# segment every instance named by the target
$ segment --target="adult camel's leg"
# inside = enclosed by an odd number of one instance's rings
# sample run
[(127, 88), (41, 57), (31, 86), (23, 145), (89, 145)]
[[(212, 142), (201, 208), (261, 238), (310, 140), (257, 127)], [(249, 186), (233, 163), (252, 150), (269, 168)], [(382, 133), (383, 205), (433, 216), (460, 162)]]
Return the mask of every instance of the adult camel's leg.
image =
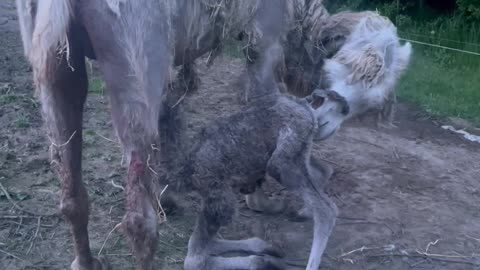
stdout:
[(35, 74), (35, 84), (41, 100), (43, 116), (45, 120), (51, 145), (52, 165), (61, 180), (61, 193), (60, 210), (70, 224), (74, 243), (75, 259), (71, 266), (73, 270), (93, 269), (97, 270), (106, 269), (98, 260), (93, 257), (89, 245), (88, 226), (89, 206), (87, 192), (82, 182), (82, 168), (81, 164), (82, 154), (82, 131), (83, 109), (87, 94), (88, 84), (87, 75), (85, 67), (85, 57), (77, 39), (78, 28), (74, 25), (70, 26), (69, 42), (69, 59), (64, 52), (60, 57), (52, 52), (47, 58), (45, 73), (41, 77)]

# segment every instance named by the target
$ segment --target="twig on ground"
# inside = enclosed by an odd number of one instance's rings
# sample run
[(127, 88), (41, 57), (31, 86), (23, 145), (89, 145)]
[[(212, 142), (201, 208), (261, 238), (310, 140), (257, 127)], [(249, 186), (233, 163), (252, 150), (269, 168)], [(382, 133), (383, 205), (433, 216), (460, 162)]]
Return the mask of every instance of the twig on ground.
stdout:
[(396, 231), (387, 224), (388, 223), (380, 222), (365, 220), (359, 220), (357, 221), (353, 221), (347, 222), (337, 223), (338, 226), (353, 225), (366, 225), (371, 224), (373, 225), (384, 226), (388, 229), (393, 233)]
[(470, 239), (472, 239), (480, 242), (480, 238), (476, 238), (468, 235), (467, 233), (465, 236)]
[(97, 256), (100, 256), (106, 244), (106, 243), (110, 237), (112, 233), (120, 227), (122, 223), (121, 222), (119, 223), (109, 232), (100, 249)]
[[(163, 208), (160, 201), (162, 196), (168, 187), (168, 185), (166, 185), (162, 191), (161, 191), (159, 196), (157, 197), (156, 198), (157, 204), (159, 208), (160, 212), (158, 214), (159, 222), (160, 224), (165, 222), (167, 221), (167, 217), (166, 213)], [(162, 217), (163, 215), (163, 219), (162, 221)]]
[[(307, 268), (307, 264), (301, 262), (307, 262), (308, 260), (308, 258), (303, 258), (293, 259), (293, 258), (286, 261), (285, 264), (292, 267), (304, 269)], [(324, 256), (329, 258), (330, 259), (335, 260), (335, 258), (333, 258), (327, 254), (324, 255)], [(353, 261), (349, 259), (344, 259), (342, 260), (348, 261), (352, 261), (352, 265), (353, 263)]]
[(32, 263), (13, 254), (4, 250), (0, 249), (0, 253), (2, 253), (13, 258), (14, 258), (27, 264), (31, 267), (35, 268), (36, 269), (40, 269), (40, 268), (36, 266)]
[(158, 176), (159, 174), (151, 167), (150, 160), (151, 156), (149, 155), (148, 154), (147, 161), (147, 166), (150, 171), (154, 174)]
[(125, 155), (123, 152), (121, 159), (120, 166), (123, 166), (125, 157)]
[(129, 253), (120, 254), (116, 254), (110, 253), (112, 254), (104, 254), (104, 256), (122, 256), (120, 257), (127, 256), (133, 256), (133, 254)]
[[(425, 251), (424, 254), (428, 254), (428, 249), (429, 251), (430, 246), (433, 246), (437, 244), (440, 240), (441, 239), (438, 239), (433, 242), (430, 242), (428, 243)], [(422, 254), (422, 252), (420, 252), (417, 250), (416, 249), (417, 253)]]
[(173, 109), (181, 103), (184, 99), (188, 93), (189, 90), (188, 87), (186, 87), (187, 89), (186, 88), (185, 92), (178, 100), (171, 108)]
[(378, 247), (369, 247), (363, 246), (359, 248), (355, 249), (345, 253), (343, 253), (337, 258), (342, 258), (346, 256), (350, 255), (357, 252), (362, 252), (366, 250), (384, 249), (385, 250), (393, 250), (395, 249), (395, 245), (393, 244), (389, 244), (391, 245), (386, 245)]
[(15, 235), (17, 235), (19, 231), (21, 226), (23, 226), (23, 218), (21, 218), (19, 224), (18, 222), (18, 226), (15, 232)]
[(115, 183), (114, 180), (111, 180), (110, 184), (111, 183), (113, 187), (121, 189), (123, 191), (125, 191), (125, 188), (124, 187), (120, 185)]
[[(57, 224), (41, 224), (40, 227), (45, 228), (50, 228), (58, 226)], [(28, 225), (18, 222), (10, 220), (5, 221), (7, 222), (21, 226), (28, 226)], [(31, 218), (35, 218), (37, 217), (33, 217)]]
[(479, 266), (480, 264), (474, 262), (462, 260), (457, 260), (449, 258), (438, 257), (425, 255), (419, 254), (406, 254), (397, 253), (393, 254), (381, 254), (367, 255), (367, 257), (409, 257), (422, 258), (426, 259), (426, 258), (439, 261), (453, 263), (466, 264), (470, 265)]
[(0, 253), (2, 253), (6, 255), (14, 258), (21, 261), (25, 261), (25, 260), (11, 253), (4, 250), (0, 249)]
[(440, 240), (441, 239), (437, 239), (437, 240), (433, 242), (429, 242), (426, 248), (425, 252), (421, 251), (420, 252), (417, 248), (416, 252), (421, 255), (426, 256), (430, 258), (436, 257), (439, 258), (463, 258), (463, 259), (467, 258), (480, 257), (480, 255), (476, 256), (471, 255), (473, 256), (461, 255), (462, 254), (456, 255), (449, 255), (441, 254), (429, 253), (428, 251), (430, 247), (436, 245)]
[(396, 146), (394, 146), (392, 150), (393, 155), (395, 159), (400, 160), (400, 155), (399, 157), (398, 151)]
[(50, 216), (54, 216), (57, 214), (39, 214), (31, 212), (27, 210), (26, 210), (20, 206), (13, 200), (8, 192), (1, 182), (0, 183), (0, 188), (1, 190), (5, 195), (8, 201), (18, 210), (25, 213), (35, 216), (42, 216), (46, 217)]
[(345, 204), (345, 203), (342, 199), (338, 193), (335, 193), (333, 194), (335, 197), (336, 198), (343, 204)]
[(207, 68), (209, 65), (210, 59), (214, 51), (215, 50), (211, 50), (208, 55), (207, 60), (206, 58)]
[(120, 198), (110, 201), (102, 202), (101, 205), (104, 205), (117, 204), (125, 200), (125, 198)]
[(381, 149), (386, 149), (382, 146), (365, 140), (363, 140), (356, 138), (349, 138), (351, 139), (358, 142), (370, 145)]
[(155, 144), (151, 144), (151, 149), (156, 151), (160, 151), (160, 150)]
[(286, 265), (291, 266), (297, 268), (305, 269), (307, 266), (308, 265), (304, 263), (300, 263), (289, 260), (285, 262)]
[(32, 219), (37, 218), (33, 216), (19, 215), (10, 215), (8, 216), (0, 216), (0, 219), (18, 219), (27, 218)]
[(186, 249), (187, 248), (178, 247), (162, 240), (159, 240), (159, 242), (168, 246), (176, 249), (180, 251), (185, 251)]
[(338, 216), (337, 219), (351, 220), (354, 221), (367, 221), (367, 219), (363, 218), (352, 217), (344, 216)]
[(239, 213), (240, 215), (248, 218), (252, 217), (252, 215), (246, 213), (241, 211), (239, 211)]
[(363, 252), (365, 250), (370, 250), (370, 248), (365, 247), (367, 246), (362, 246), (362, 247), (355, 249), (345, 253), (343, 253), (337, 258), (341, 258), (357, 252)]
[(341, 165), (335, 162), (328, 159), (322, 158), (321, 159), (323, 160), (334, 165), (338, 166), (340, 169)]
[(116, 141), (112, 139), (110, 139), (102, 135), (95, 131), (95, 134), (100, 137), (107, 141), (114, 143), (118, 145), (120, 145), (120, 142), (118, 141)]
[(383, 226), (384, 224), (379, 222), (367, 221), (356, 221), (354, 222), (349, 222), (337, 223), (338, 226), (353, 225), (363, 225), (370, 224), (377, 225), (381, 225)]
[(41, 227), (41, 217), (38, 217), (38, 220), (36, 230), (34, 236), (30, 245), (26, 253), (26, 255), (28, 255), (33, 247), (36, 239), (38, 235), (40, 227)]

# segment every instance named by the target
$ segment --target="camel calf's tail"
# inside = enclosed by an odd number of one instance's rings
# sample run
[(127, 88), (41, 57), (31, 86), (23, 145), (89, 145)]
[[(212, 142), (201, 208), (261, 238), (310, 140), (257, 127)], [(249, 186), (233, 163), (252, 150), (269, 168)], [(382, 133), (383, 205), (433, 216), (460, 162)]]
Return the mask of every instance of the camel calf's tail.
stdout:
[(24, 52), (31, 64), (36, 74), (36, 78), (43, 78), (46, 70), (47, 60), (49, 54), (54, 53), (59, 50), (68, 54), (68, 46), (67, 33), (69, 25), (73, 15), (73, 10), (74, 0), (16, 0)]

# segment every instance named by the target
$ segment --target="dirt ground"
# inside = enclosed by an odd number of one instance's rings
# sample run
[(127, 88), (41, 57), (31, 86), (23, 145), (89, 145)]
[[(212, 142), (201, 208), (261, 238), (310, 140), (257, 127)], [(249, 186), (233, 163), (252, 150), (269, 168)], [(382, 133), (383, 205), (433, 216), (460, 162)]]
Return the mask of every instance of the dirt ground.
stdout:
[[(338, 270), (379, 269), (427, 269), (444, 270), (480, 269), (480, 213), (478, 209), (480, 198), (480, 147), (440, 128), (438, 122), (410, 105), (400, 103), (395, 122), (397, 129), (375, 129), (370, 122), (353, 122), (346, 125), (334, 138), (316, 146), (314, 153), (331, 163), (336, 171), (328, 188), (339, 208), (340, 215), (325, 254), (321, 269)], [(74, 255), (68, 227), (64, 220), (50, 214), (56, 213), (59, 196), (59, 182), (49, 168), (48, 145), (39, 112), (39, 104), (34, 98), (30, 70), (23, 57), (13, 1), (1, 1), (0, 9), (0, 182), (13, 200), (8, 200), (4, 192), (0, 191), (0, 269), (68, 269)], [(133, 259), (121, 233), (112, 230), (122, 217), (124, 201), (123, 191), (111, 183), (122, 186), (126, 171), (120, 167), (121, 151), (111, 127), (108, 98), (100, 92), (89, 95), (85, 111), (83, 179), (90, 195), (91, 211), (89, 230), (93, 252), (100, 253), (107, 258), (115, 269), (133, 269)], [(242, 200), (235, 224), (222, 230), (222, 237), (229, 238), (258, 236), (282, 246), (286, 250), (290, 263), (299, 265), (306, 264), (312, 235), (310, 222), (301, 223), (289, 221), (287, 215), (267, 216), (249, 211)], [(237, 99), (234, 82), (242, 67), (241, 61), (222, 57), (211, 70), (201, 69), (202, 86), (198, 93), (187, 100), (191, 134), (217, 117), (230, 114), (241, 109)], [(183, 202), (186, 211), (170, 215), (167, 222), (160, 225), (160, 241), (155, 259), (160, 269), (181, 269), (188, 239), (193, 227), (198, 200), (193, 196), (185, 195)], [(270, 183), (267, 187), (273, 198), (285, 198), (285, 191)], [(24, 209), (37, 215), (32, 215), (18, 210), (11, 201)]]

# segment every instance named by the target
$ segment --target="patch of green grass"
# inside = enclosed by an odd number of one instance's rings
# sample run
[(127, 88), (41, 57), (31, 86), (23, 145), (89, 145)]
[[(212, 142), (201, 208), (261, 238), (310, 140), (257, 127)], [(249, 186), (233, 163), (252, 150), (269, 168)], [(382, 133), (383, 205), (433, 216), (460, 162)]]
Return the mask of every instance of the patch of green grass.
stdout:
[[(469, 120), (478, 125), (480, 124), (480, 75), (480, 65), (475, 66), (467, 65), (460, 65), (460, 61), (452, 61), (453, 64), (445, 64), (442, 60), (415, 49), (414, 50), (408, 70), (399, 83), (397, 92), (400, 98), (406, 100), (411, 101), (419, 105), (431, 114), (444, 117), (449, 116), (459, 117)], [(480, 57), (470, 56), (476, 58), (480, 63)], [(455, 58), (455, 54), (451, 54), (449, 57)]]
[(83, 132), (83, 141), (84, 145), (88, 146), (92, 146), (95, 145), (96, 141), (96, 135), (94, 131), (90, 129), (85, 129)]
[(4, 94), (6, 95), (0, 95), (0, 105), (5, 105), (16, 102), (18, 100), (18, 96), (13, 95), (9, 94)]
[(30, 123), (28, 117), (24, 116), (26, 115), (20, 115), (15, 121), (15, 126), (18, 128), (26, 128), (30, 127)]
[(244, 58), (244, 55), (242, 51), (242, 43), (244, 42), (240, 42), (235, 40), (227, 40), (224, 45), (223, 52), (226, 55), (232, 58)]
[(20, 95), (7, 94), (3, 95), (0, 95), (0, 105), (18, 104), (18, 103), (22, 102), (30, 106), (35, 109), (39, 107), (39, 102), (33, 98), (29, 97), (25, 95)]
[[(464, 51), (476, 53), (480, 53), (480, 24), (476, 23), (466, 23), (464, 19), (458, 16), (440, 17), (434, 20), (425, 22), (420, 22), (410, 21), (403, 26), (399, 26), (399, 33), (400, 37), (430, 44), (443, 46)], [(452, 65), (467, 66), (480, 66), (480, 58), (468, 53), (445, 53), (452, 51), (423, 45), (418, 48), (433, 58), (443, 57), (445, 61)]]
[(93, 93), (101, 95), (103, 95), (105, 88), (105, 83), (102, 79), (98, 78), (91, 78), (89, 82), (89, 93)]

